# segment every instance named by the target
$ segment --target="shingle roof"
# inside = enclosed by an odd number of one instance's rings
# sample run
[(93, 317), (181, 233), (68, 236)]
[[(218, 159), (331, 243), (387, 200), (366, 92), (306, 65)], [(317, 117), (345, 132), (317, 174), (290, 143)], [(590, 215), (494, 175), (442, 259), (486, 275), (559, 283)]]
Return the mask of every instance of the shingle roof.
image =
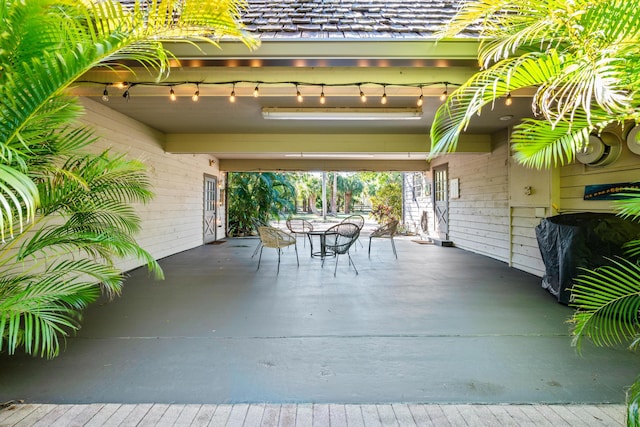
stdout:
[[(247, 0), (247, 9), (243, 11), (241, 20), (247, 30), (254, 33), (261, 39), (421, 39), (432, 37), (453, 17), (459, 8), (467, 0)], [(478, 28), (471, 28), (460, 34), (459, 37), (478, 37)], [(135, 0), (117, 0), (125, 6), (131, 6)]]
[[(261, 39), (381, 39), (412, 39), (433, 37), (454, 15), (463, 1), (459, 0), (277, 0), (248, 0), (248, 8), (243, 14), (242, 21), (249, 31), (257, 33)], [(473, 29), (459, 36), (477, 37), (478, 33)]]

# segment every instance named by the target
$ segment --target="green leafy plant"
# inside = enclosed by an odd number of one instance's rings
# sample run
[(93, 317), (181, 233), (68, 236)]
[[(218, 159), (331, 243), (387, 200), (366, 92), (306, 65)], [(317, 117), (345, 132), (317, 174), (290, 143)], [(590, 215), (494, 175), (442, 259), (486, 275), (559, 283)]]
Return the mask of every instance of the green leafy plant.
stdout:
[(400, 184), (395, 182), (387, 182), (381, 186), (371, 198), (372, 206), (372, 210), (370, 214), (378, 223), (385, 224), (393, 220), (397, 220), (401, 217), (402, 209), (402, 189)]
[[(589, 135), (609, 127), (625, 127), (640, 120), (640, 0), (565, 0), (539, 1), (480, 0), (467, 2), (443, 32), (441, 37), (453, 37), (466, 28), (480, 24), (483, 39), (477, 58), (482, 69), (454, 91), (437, 112), (431, 131), (431, 157), (455, 150), (460, 135), (484, 108), (520, 89), (531, 88), (535, 90), (532, 107), (535, 118), (525, 120), (514, 127), (511, 138), (515, 158), (523, 165), (540, 168), (566, 164), (574, 160), (576, 154), (587, 146)], [(631, 348), (638, 348), (639, 266), (632, 258), (640, 251), (640, 241), (629, 242), (627, 259), (614, 260), (610, 265), (583, 273), (576, 281), (573, 293), (575, 305), (578, 309), (572, 320), (574, 324), (574, 344), (578, 345), (583, 338), (589, 338), (599, 345), (616, 345), (631, 339)], [(620, 213), (636, 221), (640, 210), (640, 195), (630, 191), (629, 198), (617, 206)], [(638, 426), (639, 378), (630, 390), (627, 421), (628, 425)]]
[(229, 178), (229, 232), (234, 235), (243, 235), (250, 234), (255, 228), (256, 222), (265, 223), (274, 218), (279, 218), (281, 214), (287, 211), (291, 212), (295, 210), (294, 200), (295, 190), (293, 185), (289, 180), (286, 174), (280, 174), (268, 172), (262, 173), (247, 173), (230, 173)]
[(197, 40), (216, 43), (217, 38), (229, 35), (253, 46), (252, 39), (244, 35), (238, 21), (240, 3), (235, 1), (181, 1), (133, 2), (127, 7), (116, 1), (88, 2), (69, 0), (5, 0), (0, 6), (1, 31), (0, 38), (0, 193), (0, 351), (16, 352), (19, 348), (30, 354), (52, 357), (60, 353), (60, 338), (79, 328), (82, 309), (101, 294), (116, 295), (120, 290), (124, 274), (115, 265), (121, 257), (134, 257), (146, 262), (158, 278), (162, 274), (153, 258), (132, 238), (140, 227), (140, 221), (130, 202), (147, 202), (152, 196), (144, 164), (107, 152), (91, 154), (82, 151), (96, 140), (91, 130), (76, 124), (83, 111), (76, 98), (66, 95), (66, 89), (87, 71), (100, 66), (115, 68), (120, 61), (130, 60), (158, 73), (158, 79), (168, 76), (172, 56), (163, 46), (163, 42)]

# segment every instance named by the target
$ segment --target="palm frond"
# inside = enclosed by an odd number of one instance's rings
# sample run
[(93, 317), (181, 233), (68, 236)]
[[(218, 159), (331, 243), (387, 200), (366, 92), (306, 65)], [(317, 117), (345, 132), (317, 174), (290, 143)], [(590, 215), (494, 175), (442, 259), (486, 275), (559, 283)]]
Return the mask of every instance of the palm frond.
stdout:
[(627, 393), (627, 408), (626, 425), (631, 427), (632, 426), (640, 426), (640, 377), (638, 377), (632, 385)]
[(570, 163), (575, 159), (575, 155), (586, 147), (589, 136), (592, 132), (601, 130), (611, 123), (616, 123), (617, 120), (603, 116), (598, 117), (601, 121), (591, 124), (582, 114), (575, 116), (573, 120), (569, 122), (562, 121), (554, 125), (545, 120), (524, 119), (514, 127), (511, 136), (511, 141), (515, 159), (525, 166), (539, 169), (551, 166), (558, 166)]
[(10, 166), (0, 163), (0, 237), (3, 243), (8, 232), (12, 238), (14, 234), (14, 218), (17, 217), (19, 229), (21, 232), (25, 222), (33, 220), (35, 216), (36, 206), (39, 202), (39, 195), (37, 187), (27, 175), (16, 169)]
[(486, 70), (477, 73), (464, 84), (454, 91), (442, 106), (437, 111), (431, 131), (431, 144), (430, 157), (440, 154), (455, 151), (460, 134), (464, 131), (474, 116), (485, 106), (493, 103), (497, 99), (514, 90), (542, 84), (552, 76), (558, 73), (562, 65), (559, 57), (554, 53), (547, 55), (531, 54), (512, 59), (506, 59)]
[(640, 333), (640, 326), (638, 315), (640, 308), (640, 266), (623, 258), (611, 260), (611, 264), (592, 270), (586, 270), (576, 278), (572, 289), (573, 299), (572, 303), (577, 309), (570, 321), (574, 325), (572, 343), (579, 348), (583, 339), (590, 338), (597, 346), (613, 346), (631, 341), (636, 336)]
[[(250, 46), (254, 45), (252, 38), (243, 33), (238, 20), (238, 8), (242, 3), (233, 0), (200, 2), (193, 0), (176, 3), (168, 0), (154, 2), (160, 9), (154, 11), (143, 8), (138, 1), (133, 10), (126, 10), (116, 2), (85, 2), (42, 0), (34, 0), (29, 2), (5, 2), (2, 7), (6, 31), (0, 44), (0, 63), (4, 72), (0, 75), (0, 119), (4, 125), (0, 129), (0, 160), (7, 164), (16, 164), (24, 167), (26, 158), (36, 156), (31, 150), (51, 136), (51, 130), (65, 126), (82, 112), (75, 99), (63, 97), (64, 90), (83, 74), (98, 65), (124, 59), (136, 61), (147, 67), (158, 70), (160, 76), (168, 70), (170, 56), (160, 41), (168, 37), (189, 42), (183, 38), (198, 35), (215, 44), (214, 38), (225, 36), (237, 37)], [(22, 201), (30, 207), (35, 205), (33, 196)], [(11, 218), (15, 212), (4, 210), (4, 218)], [(172, 11), (168, 16), (162, 8)]]
[(618, 200), (617, 199), (614, 203), (616, 210), (621, 217), (628, 219), (636, 220), (640, 218), (640, 189), (636, 188), (627, 188), (622, 196), (625, 198)]
[(122, 283), (121, 271), (110, 266), (86, 259), (80, 260), (64, 260), (50, 265), (45, 272), (28, 275), (5, 275), (0, 282), (0, 352), (4, 349), (5, 340), (8, 353), (13, 354), (19, 346), (23, 346), (27, 354), (38, 354), (51, 358), (58, 354), (60, 346), (59, 337), (66, 337), (69, 333), (78, 329), (82, 310), (90, 303), (96, 300), (101, 294), (101, 287), (110, 295), (119, 294)]

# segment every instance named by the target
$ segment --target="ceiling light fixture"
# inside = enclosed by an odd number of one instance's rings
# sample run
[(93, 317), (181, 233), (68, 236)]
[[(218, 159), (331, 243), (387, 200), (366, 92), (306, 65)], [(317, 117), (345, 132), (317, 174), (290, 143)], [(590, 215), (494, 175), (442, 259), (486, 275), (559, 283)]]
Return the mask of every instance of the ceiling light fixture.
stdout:
[(301, 103), (303, 102), (303, 97), (299, 89), (297, 84), (295, 85), (296, 89), (296, 94), (298, 102)]
[(506, 96), (505, 103), (506, 106), (511, 106), (513, 101), (512, 98), (511, 94), (509, 91)]
[(324, 92), (324, 85), (322, 85), (322, 87), (320, 97), (320, 104), (324, 105), (326, 102), (326, 100)]
[(197, 88), (192, 97), (192, 101), (197, 102), (199, 99), (200, 92), (199, 91), (199, 84), (197, 84)]
[(359, 84), (358, 83), (359, 93), (360, 91), (359, 95), (362, 102), (365, 103), (367, 100), (367, 98), (365, 94), (361, 88), (361, 85)]
[(448, 88), (446, 83), (445, 85), (445, 90), (443, 92), (440, 96), (440, 101), (444, 102), (446, 99), (448, 95)]
[(385, 105), (387, 102), (386, 86), (383, 86), (383, 94), (381, 98), (381, 104)]
[(232, 90), (230, 94), (229, 101), (232, 103), (234, 103), (236, 99), (235, 87), (235, 83), (233, 83)]
[(103, 92), (102, 99), (104, 102), (108, 102), (109, 100), (108, 85), (105, 85), (104, 91)]
[(172, 85), (171, 87), (170, 85), (170, 94), (169, 96), (171, 101), (176, 101), (177, 98), (175, 92)]
[(424, 87), (420, 86), (420, 96), (419, 96), (416, 104), (418, 107), (422, 107), (424, 100), (423, 88)]
[(253, 95), (255, 98), (259, 97), (259, 84), (256, 84), (255, 89), (254, 87)]
[(273, 120), (350, 120), (354, 121), (359, 120), (418, 120), (422, 118), (422, 108), (294, 108), (264, 107), (262, 111), (263, 118)]

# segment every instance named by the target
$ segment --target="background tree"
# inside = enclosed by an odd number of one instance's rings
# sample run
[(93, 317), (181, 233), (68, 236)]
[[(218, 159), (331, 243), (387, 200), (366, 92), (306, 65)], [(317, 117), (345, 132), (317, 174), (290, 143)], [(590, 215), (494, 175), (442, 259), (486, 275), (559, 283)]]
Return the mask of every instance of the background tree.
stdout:
[(164, 78), (169, 74), (171, 54), (163, 48), (163, 41), (185, 41), (185, 37), (213, 43), (221, 36), (236, 37), (251, 45), (253, 40), (244, 35), (239, 24), (239, 2), (232, 0), (218, 2), (180, 1), (136, 2), (127, 8), (115, 1), (89, 2), (70, 0), (6, 0), (0, 4), (1, 35), (0, 40), (0, 228), (2, 243), (0, 247), (0, 350), (14, 353), (19, 347), (28, 353), (51, 357), (59, 353), (59, 339), (79, 328), (80, 311), (104, 292), (112, 296), (120, 291), (124, 274), (114, 265), (119, 258), (133, 256), (143, 260), (161, 277), (161, 272), (152, 257), (135, 242), (133, 236), (139, 228), (139, 218), (129, 203), (148, 201), (152, 194), (143, 164), (109, 152), (88, 154), (81, 151), (95, 140), (90, 129), (79, 126), (75, 121), (83, 112), (77, 100), (64, 91), (84, 73), (97, 66), (117, 67), (118, 61), (135, 61)]
[(352, 210), (354, 199), (358, 197), (362, 193), (364, 189), (364, 184), (360, 178), (357, 174), (347, 174), (338, 177), (338, 183), (337, 188), (343, 193), (344, 197), (344, 214), (350, 214)]
[[(610, 127), (624, 128), (640, 121), (640, 0), (525, 0), (521, 1), (483, 0), (467, 2), (443, 32), (441, 37), (453, 37), (466, 28), (481, 23), (482, 41), (478, 56), (481, 70), (455, 91), (437, 112), (431, 131), (432, 156), (455, 150), (460, 135), (481, 109), (521, 88), (536, 88), (531, 110), (536, 118), (524, 120), (513, 128), (511, 140), (516, 159), (522, 164), (537, 168), (557, 166), (572, 162), (577, 152), (586, 148), (589, 135)], [(630, 260), (617, 260), (607, 267), (586, 272), (577, 279), (573, 292), (578, 310), (573, 317), (575, 345), (589, 337), (596, 345), (612, 345), (624, 342), (636, 349), (640, 340), (638, 313), (640, 306), (640, 267), (636, 261), (640, 240), (628, 243)], [(627, 199), (617, 205), (621, 214), (636, 221), (640, 212), (640, 193), (630, 190)], [(631, 389), (628, 402), (628, 425), (639, 425), (640, 377)]]
[(402, 214), (402, 189), (399, 183), (393, 181), (389, 181), (384, 184), (376, 191), (375, 195), (371, 196), (372, 208), (371, 216), (375, 218), (378, 223), (385, 224), (391, 221), (400, 219)]
[(302, 198), (303, 212), (316, 214), (318, 211), (317, 206), (317, 200), (318, 196), (321, 192), (321, 181), (317, 176), (304, 172), (306, 173), (297, 173), (292, 176), (296, 177), (293, 179), (297, 197)]
[(331, 203), (330, 202), (331, 208), (331, 212), (333, 216), (337, 216), (338, 207), (338, 174), (337, 172), (333, 172), (329, 175), (331, 175), (332, 184)]

